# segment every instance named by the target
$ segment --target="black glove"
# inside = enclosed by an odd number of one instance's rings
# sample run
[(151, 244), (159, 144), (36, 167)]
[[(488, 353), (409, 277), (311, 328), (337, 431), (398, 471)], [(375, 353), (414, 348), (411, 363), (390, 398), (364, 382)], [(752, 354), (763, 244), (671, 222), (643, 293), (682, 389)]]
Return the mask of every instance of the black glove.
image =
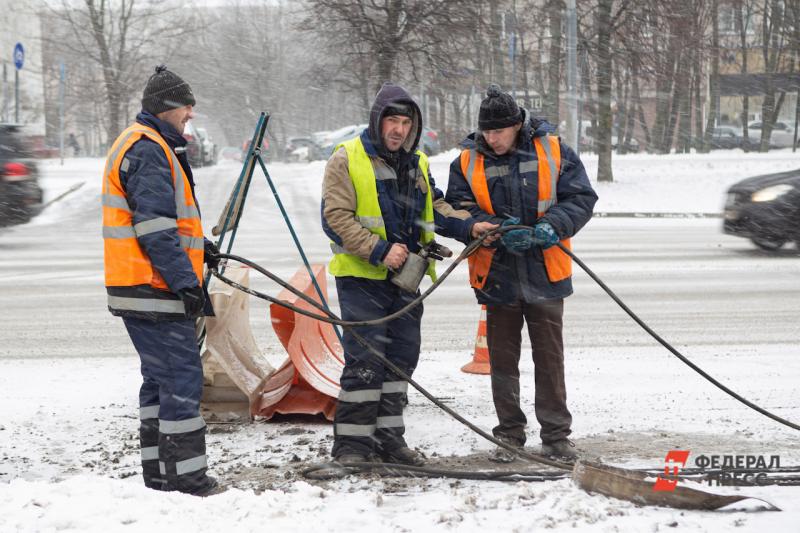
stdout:
[(193, 288), (181, 289), (177, 293), (184, 305), (186, 318), (195, 318), (202, 315), (205, 301), (205, 292), (201, 286), (191, 287)]
[(216, 245), (216, 244), (209, 240), (206, 240), (204, 246), (204, 261), (207, 266), (212, 270), (217, 270), (221, 259), (220, 259), (219, 255), (220, 251)]

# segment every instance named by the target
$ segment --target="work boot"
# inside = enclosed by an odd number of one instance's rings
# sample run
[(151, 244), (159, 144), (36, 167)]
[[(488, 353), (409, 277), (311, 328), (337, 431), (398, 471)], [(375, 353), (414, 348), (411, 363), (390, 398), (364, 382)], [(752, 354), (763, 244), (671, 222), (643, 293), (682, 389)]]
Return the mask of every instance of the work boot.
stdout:
[(363, 454), (351, 452), (347, 453), (344, 453), (334, 458), (334, 462), (344, 465), (356, 463), (372, 462)]
[(212, 476), (204, 475), (203, 484), (193, 491), (191, 493), (193, 496), (206, 497), (222, 493), (228, 488), (223, 485), (219, 484), (216, 478)]
[(576, 445), (570, 440), (566, 438), (547, 443), (542, 443), (541, 449), (543, 454), (552, 458), (569, 462), (573, 462), (577, 459), (578, 455), (574, 449)]
[(386, 452), (385, 450), (381, 455), (381, 459), (385, 462), (390, 463), (394, 463), (412, 466), (423, 466), (426, 461), (426, 457), (420, 452), (405, 446)]
[[(498, 446), (489, 454), (488, 459), (493, 462), (502, 463), (510, 463), (515, 461), (518, 456), (517, 454), (501, 446)], [(516, 448), (522, 448), (519, 442), (508, 438), (500, 437), (499, 440)]]

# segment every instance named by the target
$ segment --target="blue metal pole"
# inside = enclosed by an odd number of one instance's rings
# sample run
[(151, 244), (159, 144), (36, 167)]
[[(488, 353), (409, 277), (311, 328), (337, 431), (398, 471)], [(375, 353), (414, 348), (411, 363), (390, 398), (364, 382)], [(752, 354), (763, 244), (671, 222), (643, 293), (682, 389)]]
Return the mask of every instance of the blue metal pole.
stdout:
[[(270, 188), (281, 212), (285, 220), (290, 233), (299, 252), (313, 284), (319, 296), (322, 303), (326, 310), (330, 310), (321, 288), (317, 282), (310, 264), (295, 231), (272, 180), (268, 171), (260, 155), (258, 155), (257, 159), (264, 173)], [(342, 334), (338, 327), (334, 325), (334, 329), (339, 339), (342, 343)]]

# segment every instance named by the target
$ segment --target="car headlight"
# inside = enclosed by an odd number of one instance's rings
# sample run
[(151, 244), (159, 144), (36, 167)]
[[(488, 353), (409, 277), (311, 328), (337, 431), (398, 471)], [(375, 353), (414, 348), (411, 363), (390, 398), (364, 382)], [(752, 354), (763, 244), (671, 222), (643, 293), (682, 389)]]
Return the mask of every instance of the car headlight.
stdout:
[(755, 192), (751, 195), (751, 200), (754, 202), (766, 202), (773, 201), (794, 189), (793, 185), (785, 184), (779, 184), (762, 189)]

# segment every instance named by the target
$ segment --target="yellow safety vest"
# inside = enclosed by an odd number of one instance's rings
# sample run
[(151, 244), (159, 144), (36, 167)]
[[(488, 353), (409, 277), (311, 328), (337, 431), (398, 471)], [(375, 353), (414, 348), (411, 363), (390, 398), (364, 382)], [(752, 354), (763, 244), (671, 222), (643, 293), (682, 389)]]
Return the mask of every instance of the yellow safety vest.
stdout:
[[(354, 186), (357, 198), (356, 218), (361, 225), (384, 240), (387, 240), (386, 229), (378, 198), (375, 170), (359, 136), (338, 145), (334, 151), (343, 146), (347, 152), (349, 174)], [(331, 242), (331, 248), (334, 254), (329, 266), (331, 274), (338, 277), (349, 276), (380, 280), (387, 278), (388, 270), (384, 264), (373, 265), (361, 257), (348, 253), (343, 247)], [(426, 155), (419, 150), (415, 153), (419, 156), (419, 167), (425, 179), (427, 191), (422, 217), (422, 230), (421, 239), (423, 245), (434, 240), (434, 217), (432, 195), (429, 179), (429, 163)], [(436, 276), (434, 263), (432, 259), (426, 272), (435, 282)]]

